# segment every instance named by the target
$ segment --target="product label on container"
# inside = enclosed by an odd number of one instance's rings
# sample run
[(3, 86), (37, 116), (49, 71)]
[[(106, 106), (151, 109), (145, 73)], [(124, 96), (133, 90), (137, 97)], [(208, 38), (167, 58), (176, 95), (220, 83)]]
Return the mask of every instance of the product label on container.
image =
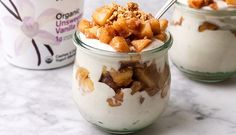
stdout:
[(81, 19), (83, 12), (83, 0), (42, 0), (38, 1), (32, 0), (0, 0), (0, 17), (1, 21), (0, 21), (2, 41), (5, 56), (8, 61), (13, 64), (24, 68), (37, 69), (47, 69), (59, 67), (70, 63), (74, 60), (75, 52), (75, 48), (72, 42), (72, 36), (75, 31), (77, 23)]

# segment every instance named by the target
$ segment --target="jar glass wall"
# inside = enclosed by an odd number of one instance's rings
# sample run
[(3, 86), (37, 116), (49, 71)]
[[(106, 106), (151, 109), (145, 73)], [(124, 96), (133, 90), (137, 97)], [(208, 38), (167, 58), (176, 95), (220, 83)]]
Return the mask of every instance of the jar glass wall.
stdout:
[(73, 96), (75, 101), (78, 105), (80, 111), (86, 120), (95, 125), (109, 132), (116, 133), (131, 133), (141, 129), (153, 123), (163, 111), (167, 104), (169, 98), (170, 82), (170, 73), (168, 61), (168, 50), (172, 44), (172, 39), (170, 35), (168, 41), (160, 47), (152, 50), (140, 53), (122, 53), (105, 51), (90, 47), (81, 41), (77, 33), (74, 37), (74, 42), (77, 48), (76, 60), (74, 65), (73, 82)]
[(171, 59), (176, 66), (181, 71), (186, 75), (192, 79), (199, 81), (208, 82), (217, 82), (222, 81), (230, 77), (236, 73), (236, 60), (235, 62), (236, 54), (236, 10), (231, 10), (213, 11), (201, 9), (197, 10), (188, 7), (177, 2), (175, 9), (171, 25), (169, 28), (173, 35), (174, 41), (173, 47), (170, 51), (170, 55)]

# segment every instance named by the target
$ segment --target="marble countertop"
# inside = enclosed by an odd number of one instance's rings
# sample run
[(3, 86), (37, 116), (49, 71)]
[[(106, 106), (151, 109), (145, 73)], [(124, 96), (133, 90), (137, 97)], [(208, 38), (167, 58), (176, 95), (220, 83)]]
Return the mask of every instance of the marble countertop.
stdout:
[[(47, 71), (35, 71), (20, 69), (9, 64), (0, 56), (0, 135), (108, 135), (108, 134), (92, 126), (82, 118), (72, 98), (71, 82), (72, 76), (72, 65), (59, 69)], [(236, 78), (233, 78), (222, 83), (214, 84), (204, 84), (192, 81), (184, 76), (171, 64), (172, 75), (171, 98), (168, 106), (162, 117), (149, 127), (135, 134), (138, 135), (209, 135), (236, 135)], [(89, 14), (93, 8), (87, 8), (104, 4), (97, 2), (91, 2), (91, 0), (86, 0), (85, 17)], [(142, 5), (152, 13), (158, 6), (140, 1)]]
[[(72, 99), (71, 81), (72, 71), (72, 65), (59, 69), (47, 71), (35, 71), (20, 69), (10, 65), (1, 57), (0, 61), (0, 135), (108, 135), (108, 134), (92, 126), (82, 118), (75, 104)], [(216, 134), (221, 135), (236, 135), (236, 78), (231, 79), (222, 83), (216, 84), (204, 84), (192, 81), (184, 76), (172, 65), (171, 67), (172, 73), (171, 99), (167, 108), (162, 117), (151, 126), (136, 134), (139, 135), (208, 135)]]

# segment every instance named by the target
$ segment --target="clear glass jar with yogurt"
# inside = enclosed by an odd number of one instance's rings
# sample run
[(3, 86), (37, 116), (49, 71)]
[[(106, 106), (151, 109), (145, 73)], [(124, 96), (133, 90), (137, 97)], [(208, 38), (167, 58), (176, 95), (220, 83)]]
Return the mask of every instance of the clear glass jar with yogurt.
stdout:
[(83, 4), (84, 0), (39, 0), (0, 0), (0, 21), (1, 41), (4, 51), (3, 51), (5, 59), (10, 63), (19, 67), (29, 69), (50, 69), (59, 67), (67, 65), (73, 62), (75, 57), (75, 48), (72, 42), (72, 36), (75, 31), (76, 26), (78, 22), (81, 18), (83, 14)]
[[(81, 113), (87, 121), (109, 132), (116, 133), (131, 133), (139, 130), (151, 124), (160, 116), (167, 104), (170, 92), (170, 73), (168, 61), (168, 50), (172, 44), (172, 37), (167, 32), (168, 38), (164, 44), (158, 47), (139, 53), (122, 53), (111, 51), (108, 49), (97, 48), (96, 46), (100, 46), (102, 43), (95, 39), (87, 39), (80, 36), (84, 35), (76, 33), (74, 37), (74, 43), (77, 48), (77, 52), (73, 75), (73, 96), (75, 101), (78, 105)], [(108, 47), (110, 45), (103, 45)]]
[(186, 5), (181, 3), (177, 3), (175, 7), (173, 18), (173, 22), (169, 28), (173, 35), (174, 41), (173, 47), (170, 51), (170, 55), (171, 59), (176, 66), (181, 71), (190, 78), (194, 80), (205, 82), (217, 82), (222, 81), (230, 77), (236, 73), (236, 8), (222, 10), (196, 9), (191, 8)]

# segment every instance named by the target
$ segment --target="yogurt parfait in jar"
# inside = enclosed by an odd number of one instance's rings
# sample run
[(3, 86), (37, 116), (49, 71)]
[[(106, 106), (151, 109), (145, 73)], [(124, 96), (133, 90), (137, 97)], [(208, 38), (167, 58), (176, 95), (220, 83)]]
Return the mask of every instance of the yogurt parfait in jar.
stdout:
[(83, 117), (91, 123), (109, 132), (122, 134), (135, 132), (148, 126), (154, 122), (161, 114), (167, 105), (170, 92), (170, 73), (168, 61), (168, 50), (172, 44), (172, 38), (170, 34), (165, 31), (169, 22), (165, 19), (159, 20), (155, 19), (151, 14), (146, 13), (139, 9), (138, 4), (134, 3), (128, 3), (126, 7), (115, 4), (106, 5), (95, 10), (92, 16), (93, 20), (89, 21), (84, 19), (78, 25), (78, 30), (74, 36), (74, 43), (77, 48), (76, 60), (74, 65), (73, 82), (73, 96)]
[(179, 0), (176, 5), (173, 17), (173, 21), (171, 23), (170, 30), (173, 34), (173, 38), (175, 39), (173, 47), (170, 52), (170, 55), (173, 62), (182, 72), (192, 79), (204, 82), (217, 82), (222, 81), (230, 77), (236, 73), (236, 7), (236, 0)]

